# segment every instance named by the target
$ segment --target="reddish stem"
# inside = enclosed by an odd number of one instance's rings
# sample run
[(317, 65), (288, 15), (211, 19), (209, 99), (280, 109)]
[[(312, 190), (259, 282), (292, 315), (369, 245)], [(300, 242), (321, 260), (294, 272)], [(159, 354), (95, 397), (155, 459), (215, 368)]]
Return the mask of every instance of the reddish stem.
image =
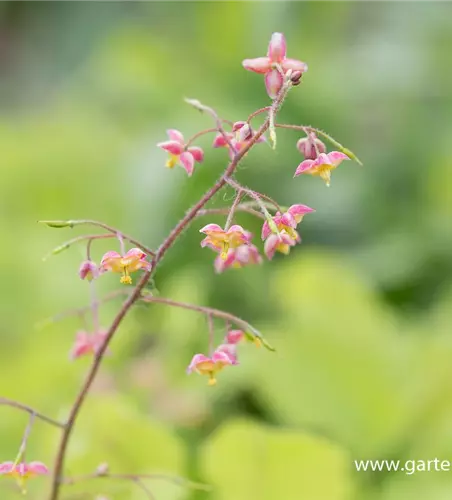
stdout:
[[(96, 376), (109, 343), (119, 326), (122, 320), (133, 305), (141, 296), (142, 291), (158, 265), (166, 253), (184, 230), (196, 217), (198, 213), (227, 183), (227, 179), (231, 177), (240, 161), (270, 126), (270, 116), (265, 121), (253, 137), (240, 151), (236, 153), (221, 177), (186, 214), (170, 233), (160, 246), (153, 260), (149, 270), (144, 273), (132, 293), (123, 304), (108, 330), (103, 344), (96, 354), (80, 391), (72, 407), (59, 444), (55, 461), (49, 500), (54, 500), (58, 499), (67, 447), (78, 415)], [(210, 113), (214, 118), (218, 128), (223, 137), (227, 138), (221, 121), (214, 110), (195, 101), (190, 101), (192, 105), (203, 111)], [(286, 83), (274, 101), (271, 110), (275, 114), (282, 104), (292, 84)]]

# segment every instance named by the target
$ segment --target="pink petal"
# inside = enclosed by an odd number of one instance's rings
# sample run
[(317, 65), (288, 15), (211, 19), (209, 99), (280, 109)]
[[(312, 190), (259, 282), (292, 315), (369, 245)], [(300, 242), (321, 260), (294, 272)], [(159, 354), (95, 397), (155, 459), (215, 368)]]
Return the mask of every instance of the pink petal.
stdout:
[(305, 205), (301, 204), (294, 204), (296, 205), (292, 205), (288, 210), (288, 214), (289, 213), (294, 217), (301, 215), (304, 215), (308, 213), (315, 212), (315, 210)]
[(35, 462), (30, 462), (28, 465), (28, 470), (33, 473), (36, 474), (40, 475), (44, 475), (49, 473), (49, 471), (45, 464), (41, 462), (33, 461)]
[[(212, 146), (215, 148), (223, 147), (227, 147), (229, 145), (228, 144), (224, 137), (220, 132), (219, 134), (217, 134), (215, 138)], [(233, 139), (233, 134), (229, 133), (227, 133), (228, 138), (231, 140)]]
[(295, 172), (294, 177), (304, 173), (312, 168), (315, 161), (316, 160), (307, 159), (300, 163)]
[(308, 68), (307, 64), (301, 61), (294, 59), (286, 58), (282, 63), (282, 67), (285, 73), (289, 70), (295, 71), (299, 71), (303, 73), (307, 71), (309, 69)]
[(157, 146), (171, 154), (178, 156), (179, 155), (184, 152), (184, 147), (179, 142), (170, 140), (172, 141), (166, 141), (158, 143)]
[(276, 251), (277, 246), (280, 242), (278, 235), (274, 234), (271, 234), (266, 240), (264, 244), (264, 252), (268, 259), (271, 261)]
[(224, 364), (233, 364), (231, 360), (227, 354), (223, 352), (215, 351), (212, 356), (212, 360), (215, 364), (219, 363)]
[(269, 59), (274, 63), (281, 63), (285, 57), (286, 53), (286, 41), (284, 35), (281, 33), (276, 32), (272, 34), (272, 36), (269, 45), (267, 54)]
[(243, 265), (250, 264), (254, 264), (261, 263), (262, 261), (257, 248), (253, 245), (242, 245), (236, 248), (235, 254), (235, 258), (237, 262)]
[(167, 132), (167, 134), (170, 140), (175, 141), (183, 145), (184, 143), (184, 138), (183, 134), (179, 131), (175, 129), (168, 129)]
[(141, 249), (137, 248), (131, 248), (124, 256), (124, 258), (132, 258), (142, 260), (146, 258), (146, 253), (144, 253)]
[(274, 99), (282, 87), (283, 85), (283, 77), (276, 68), (266, 73), (265, 78), (265, 84), (267, 92), (270, 98)]
[(200, 228), (199, 232), (207, 234), (211, 232), (219, 232), (223, 233), (225, 231), (217, 224), (216, 224), (210, 223), (212, 224), (208, 224), (201, 229)]
[[(224, 272), (227, 269), (232, 266), (236, 259), (236, 250), (234, 249), (230, 249), (227, 254), (226, 259), (223, 259), (221, 255), (217, 255), (217, 256), (214, 261), (214, 268), (217, 274)], [(218, 250), (219, 249), (215, 248), (214, 249), (218, 251)]]
[(230, 364), (235, 365), (239, 364), (238, 363), (237, 358), (237, 350), (236, 345), (232, 344), (222, 344), (216, 348), (215, 354), (216, 353), (223, 353), (227, 355), (230, 361)]
[(266, 220), (263, 224), (261, 234), (261, 239), (264, 240), (269, 236), (272, 232), (267, 221)]
[(14, 463), (10, 461), (8, 462), (4, 462), (0, 464), (0, 474), (7, 474), (11, 472), (12, 472), (14, 464)]
[(247, 233), (242, 226), (238, 225), (232, 225), (227, 232), (227, 234), (234, 233), (232, 232), (237, 232), (241, 233), (245, 235)]
[(285, 226), (292, 227), (290, 228), (295, 228), (297, 225), (297, 223), (294, 217), (290, 212), (285, 212), (281, 217), (280, 223)]
[(324, 164), (328, 165), (332, 165), (332, 162), (329, 156), (330, 152), (329, 154), (321, 153), (316, 160), (314, 160), (313, 166), (319, 166)]
[(203, 354), (197, 354), (195, 355), (194, 355), (187, 369), (187, 373), (191, 373), (196, 367), (199, 364), (205, 362), (209, 362), (212, 360)]
[(187, 151), (193, 156), (196, 162), (202, 162), (204, 158), (204, 152), (202, 148), (198, 147), (189, 147)]
[(185, 152), (180, 155), (179, 159), (183, 167), (186, 171), (189, 177), (193, 174), (195, 160), (193, 156), (190, 152)]
[(333, 165), (337, 166), (344, 160), (349, 160), (350, 158), (345, 154), (340, 152), (334, 151), (331, 152), (327, 154), (327, 155), (330, 161)]
[(217, 244), (213, 243), (211, 238), (208, 236), (202, 240), (200, 244), (201, 247), (203, 248), (207, 247), (215, 251), (216, 252), (218, 252), (222, 250), (222, 248), (221, 244)]
[(258, 58), (248, 59), (242, 60), (242, 64), (245, 69), (258, 73), (263, 74), (267, 72), (271, 69), (271, 63), (268, 57), (260, 57)]
[(228, 344), (236, 344), (241, 341), (244, 337), (244, 332), (240, 330), (230, 330), (227, 334), (225, 338)]

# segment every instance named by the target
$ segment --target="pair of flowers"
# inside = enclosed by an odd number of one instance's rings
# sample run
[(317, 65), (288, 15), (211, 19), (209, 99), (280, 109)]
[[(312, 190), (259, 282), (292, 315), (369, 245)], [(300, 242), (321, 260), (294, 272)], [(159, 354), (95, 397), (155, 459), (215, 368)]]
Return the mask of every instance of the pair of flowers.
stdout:
[(147, 254), (138, 248), (132, 248), (123, 255), (115, 251), (110, 251), (104, 254), (99, 267), (93, 262), (89, 260), (83, 261), (78, 272), (81, 279), (86, 279), (91, 280), (96, 278), (101, 274), (105, 272), (112, 272), (122, 274), (120, 282), (124, 284), (131, 284), (132, 280), (130, 274), (139, 270), (151, 270), (151, 263), (146, 260)]
[[(201, 247), (209, 247), (218, 253), (214, 263), (215, 270), (220, 273), (231, 267), (240, 268), (248, 264), (262, 264), (262, 259), (257, 248), (251, 242), (252, 234), (238, 225), (233, 225), (226, 231), (217, 224), (208, 224), (199, 231), (207, 236), (201, 242)], [(261, 236), (264, 241), (264, 253), (270, 261), (276, 252), (288, 254), (291, 247), (299, 243), (301, 239), (296, 228), (306, 214), (315, 210), (303, 204), (292, 205), (284, 214), (277, 212), (270, 223), (265, 221), (262, 228)]]
[[(200, 353), (194, 355), (187, 369), (187, 373), (196, 373), (210, 377), (207, 385), (211, 386), (217, 384), (216, 374), (222, 370), (225, 366), (231, 366), (239, 364), (237, 358), (237, 344), (243, 341), (250, 340), (251, 337), (241, 330), (231, 330), (225, 335), (224, 343), (217, 347), (217, 348), (210, 357)], [(261, 344), (260, 339), (252, 336), (252, 341), (259, 347)]]
[[(165, 165), (169, 168), (173, 168), (176, 164), (182, 166), (190, 178), (194, 171), (194, 166), (196, 162), (201, 163), (204, 158), (204, 152), (202, 148), (193, 146), (188, 146), (185, 142), (184, 136), (180, 131), (173, 129), (168, 129), (167, 133), (169, 140), (157, 143), (157, 146), (166, 151), (170, 155)], [(233, 123), (232, 132), (228, 132), (224, 135), (219, 133), (214, 137), (213, 147), (218, 148), (225, 147), (229, 149), (229, 154), (231, 158), (247, 144), (254, 134), (249, 124), (243, 121)], [(265, 142), (265, 138), (262, 136), (255, 142)]]

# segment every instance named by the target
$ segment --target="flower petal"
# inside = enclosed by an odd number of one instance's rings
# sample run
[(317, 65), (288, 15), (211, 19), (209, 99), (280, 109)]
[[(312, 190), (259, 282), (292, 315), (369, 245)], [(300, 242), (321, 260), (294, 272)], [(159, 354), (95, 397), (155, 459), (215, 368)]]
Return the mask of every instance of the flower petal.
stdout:
[(331, 152), (327, 154), (327, 155), (330, 161), (333, 165), (337, 166), (344, 160), (349, 160), (350, 158), (345, 154), (340, 152), (334, 151)]
[(31, 473), (38, 475), (44, 475), (49, 473), (49, 470), (45, 464), (41, 462), (35, 461), (28, 463), (28, 471)]
[(9, 462), (4, 462), (0, 464), (0, 474), (9, 474), (13, 471), (14, 467), (14, 463), (11, 461), (7, 461)]
[(204, 158), (204, 152), (202, 148), (194, 146), (195, 147), (189, 147), (187, 151), (193, 156), (196, 162), (202, 162)]
[(193, 174), (195, 160), (193, 156), (190, 152), (185, 152), (180, 155), (179, 159), (181, 164), (186, 171), (189, 177)]
[(302, 61), (294, 59), (286, 58), (282, 63), (282, 67), (285, 73), (289, 70), (295, 71), (299, 71), (303, 73), (307, 71), (309, 69), (308, 68), (307, 64)]
[(289, 207), (288, 211), (297, 221), (297, 217), (305, 215), (305, 214), (315, 212), (315, 210), (310, 207), (307, 206), (302, 204), (296, 204)]
[(172, 154), (177, 156), (183, 153), (184, 149), (183, 145), (176, 141), (172, 140), (168, 141), (166, 141), (158, 143), (157, 146), (166, 151)]
[(276, 32), (272, 34), (272, 36), (268, 48), (267, 54), (269, 59), (274, 63), (281, 63), (285, 57), (286, 53), (286, 41), (284, 35), (281, 33)]
[(314, 160), (309, 159), (305, 160), (299, 164), (295, 172), (294, 177), (302, 174), (308, 171), (312, 168), (315, 161), (315, 160)]
[(119, 253), (114, 251), (110, 251), (105, 253), (101, 260), (100, 265), (101, 270), (103, 271), (122, 272), (121, 257)]
[(224, 230), (217, 224), (216, 224), (210, 223), (212, 224), (208, 224), (198, 231), (202, 233), (208, 234), (211, 232), (220, 232), (224, 233)]
[(269, 236), (272, 232), (269, 225), (267, 221), (266, 220), (263, 224), (261, 234), (261, 239), (264, 240)]
[(168, 129), (167, 132), (167, 134), (170, 140), (175, 141), (183, 145), (184, 143), (184, 138), (183, 134), (179, 131), (175, 129)]
[(265, 84), (267, 92), (270, 98), (274, 99), (282, 87), (283, 85), (283, 77), (276, 68), (266, 73), (265, 78)]
[(226, 335), (225, 339), (228, 344), (236, 344), (242, 340), (243, 340), (245, 335), (243, 331), (241, 330), (230, 330)]
[(257, 57), (259, 58), (247, 59), (243, 60), (242, 63), (243, 67), (247, 70), (262, 74), (268, 72), (271, 68), (271, 62), (268, 57)]
[[(214, 141), (212, 146), (215, 148), (223, 147), (227, 147), (228, 145), (227, 141), (221, 133), (220, 133), (215, 136)], [(234, 135), (227, 133), (228, 137), (232, 140), (233, 136)]]

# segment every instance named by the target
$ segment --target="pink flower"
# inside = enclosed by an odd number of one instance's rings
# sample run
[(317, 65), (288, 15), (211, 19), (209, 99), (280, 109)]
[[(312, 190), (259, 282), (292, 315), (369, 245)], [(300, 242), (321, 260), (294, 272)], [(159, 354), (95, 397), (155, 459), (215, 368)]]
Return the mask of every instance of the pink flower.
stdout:
[(315, 160), (307, 159), (300, 163), (295, 172), (294, 177), (303, 174), (310, 174), (316, 176), (320, 176), (325, 181), (327, 186), (330, 186), (331, 175), (331, 171), (337, 167), (344, 160), (348, 160), (349, 158), (345, 153), (334, 151), (327, 154), (321, 153)]
[(158, 143), (157, 146), (163, 149), (169, 153), (169, 158), (166, 163), (166, 167), (171, 168), (178, 164), (184, 168), (189, 176), (193, 174), (195, 162), (203, 162), (204, 152), (200, 147), (190, 147), (186, 148), (182, 133), (174, 129), (168, 129), (167, 133), (170, 140)]
[(235, 345), (241, 342), (250, 342), (254, 343), (259, 348), (262, 344), (261, 340), (255, 336), (249, 336), (245, 334), (242, 330), (231, 330), (227, 332), (225, 338), (225, 342), (227, 342), (227, 345)]
[[(273, 219), (273, 220), (279, 232), (284, 231), (293, 239), (297, 240), (297, 234), (294, 230), (302, 220), (305, 214), (314, 212), (315, 210), (303, 204), (294, 204), (284, 213), (277, 212)], [(261, 234), (262, 240), (265, 240), (272, 232), (268, 221), (265, 221), (263, 225)]]
[[(220, 133), (215, 136), (213, 144), (214, 148), (227, 147), (231, 158), (235, 155), (233, 154), (240, 152), (248, 143), (254, 137), (255, 133), (246, 122), (236, 122), (233, 126), (233, 133), (228, 133), (226, 134), (233, 148), (232, 151), (224, 136)], [(265, 136), (260, 136), (256, 143), (266, 142)]]
[(41, 462), (34, 461), (27, 464), (23, 462), (19, 463), (10, 462), (6, 462), (0, 463), (0, 475), (2, 475), (15, 478), (17, 481), (23, 493), (25, 493), (25, 484), (28, 479), (40, 475), (45, 475), (49, 473), (48, 468)]
[(230, 360), (232, 365), (236, 365), (239, 364), (237, 358), (237, 348), (235, 344), (225, 343), (217, 347), (216, 352), (224, 353), (228, 356)]
[(242, 63), (245, 69), (261, 74), (265, 74), (265, 84), (267, 92), (270, 98), (274, 99), (282, 87), (284, 81), (283, 76), (288, 70), (297, 71), (303, 73), (307, 71), (307, 66), (304, 62), (286, 57), (286, 42), (283, 33), (273, 33), (268, 48), (267, 56), (251, 59), (245, 59)]
[(94, 262), (87, 260), (81, 263), (79, 270), (79, 275), (82, 280), (86, 279), (89, 281), (91, 281), (99, 276), (99, 270)]
[(226, 231), (216, 224), (208, 224), (199, 231), (207, 235), (201, 242), (201, 247), (207, 246), (218, 252), (219, 250), (221, 253), (221, 259), (226, 260), (230, 248), (233, 249), (250, 242), (252, 236), (249, 232), (244, 230), (240, 225), (233, 225)]
[(236, 248), (230, 248), (227, 253), (226, 258), (223, 258), (221, 254), (217, 256), (214, 262), (214, 266), (217, 273), (221, 273), (229, 268), (241, 268), (250, 264), (262, 264), (262, 259), (257, 248), (251, 244), (246, 245), (242, 245)]
[(300, 153), (304, 155), (305, 159), (310, 159), (315, 160), (319, 154), (326, 152), (326, 147), (324, 143), (318, 138), (314, 132), (310, 132), (307, 136), (298, 140), (296, 145)]
[(98, 332), (91, 335), (84, 331), (80, 331), (76, 333), (76, 339), (70, 353), (70, 359), (73, 360), (85, 355), (96, 355), (102, 346), (106, 338), (107, 332), (103, 330), (98, 331)]
[(210, 359), (209, 357), (202, 354), (196, 354), (192, 359), (187, 369), (187, 373), (195, 372), (202, 375), (209, 375), (209, 380), (208, 385), (215, 385), (217, 381), (216, 382), (215, 374), (222, 370), (225, 366), (234, 364), (229, 355), (224, 352), (215, 351)]
[(271, 260), (277, 251), (286, 255), (290, 253), (290, 247), (295, 246), (297, 242), (301, 242), (301, 239), (297, 232), (295, 231), (296, 238), (292, 238), (287, 232), (283, 231), (278, 234), (273, 233), (269, 235), (265, 242), (264, 247), (264, 251), (268, 259)]
[(151, 270), (151, 264), (145, 260), (147, 255), (144, 252), (137, 248), (132, 248), (122, 257), (118, 252), (110, 251), (103, 255), (100, 265), (100, 271), (103, 272), (109, 271), (117, 273), (122, 273), (123, 275), (120, 280), (121, 283), (127, 284), (131, 284), (132, 280), (129, 274), (142, 269), (147, 270)]

